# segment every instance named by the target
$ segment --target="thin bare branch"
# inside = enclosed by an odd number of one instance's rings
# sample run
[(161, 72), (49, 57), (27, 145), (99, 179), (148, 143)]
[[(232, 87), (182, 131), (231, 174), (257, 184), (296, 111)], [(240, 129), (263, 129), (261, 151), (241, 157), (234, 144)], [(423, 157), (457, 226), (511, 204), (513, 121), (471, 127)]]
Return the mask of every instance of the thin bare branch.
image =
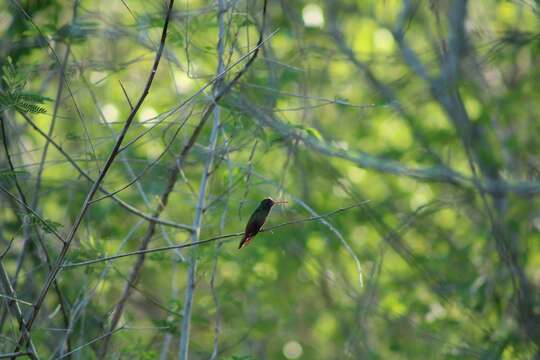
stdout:
[[(50, 142), (66, 159), (78, 172), (82, 176), (94, 185), (96, 181), (86, 173), (68, 153), (53, 139), (48, 137), (30, 118), (26, 113), (21, 113), (22, 116), (30, 126), (42, 136), (48, 139)], [(119, 198), (119, 197), (112, 195), (111, 198), (115, 200), (122, 208), (148, 221), (154, 221), (160, 224), (184, 230), (191, 231), (191, 228), (187, 225), (165, 220), (157, 219), (137, 209)], [(101, 184), (98, 189), (105, 194), (111, 194)]]
[[(63, 265), (62, 268), (67, 269), (90, 265), (97, 263), (114, 260), (135, 255), (145, 254), (185, 248), (206, 244), (220, 240), (233, 238), (242, 236), (244, 232), (242, 232), (220, 235), (199, 241), (175, 245), (135, 251), (111, 256), (74, 263), (68, 263)], [(331, 212), (325, 214), (291, 221), (261, 229), (261, 233), (266, 232), (270, 232), (286, 226), (307, 222), (316, 221), (322, 219), (362, 206), (368, 202), (363, 200), (362, 202), (346, 207), (337, 209)]]
[(170, 0), (164, 23), (159, 47), (150, 73), (142, 93), (135, 106), (130, 113), (120, 134), (107, 160), (96, 181), (91, 188), (71, 229), (65, 240), (65, 241), (57, 260), (48, 275), (44, 285), (35, 303), (35, 305), (25, 325), (25, 332), (22, 333), (19, 339), (18, 344), (14, 351), (16, 352), (27, 343), (28, 339), (27, 333), (29, 333), (39, 313), (44, 300), (59, 272), (66, 257), (76, 233), (86, 213), (90, 206), (90, 202), (98, 189), (115, 159), (118, 154), (118, 151), (138, 111), (148, 94), (153, 81), (164, 49), (167, 36), (167, 30), (174, 0)]
[[(25, 327), (23, 312), (20, 307), (18, 303), (23, 303), (18, 297), (15, 291), (12, 286), (12, 284), (6, 269), (3, 262), (0, 262), (0, 283), (1, 287), (6, 294), (6, 298), (10, 299), (9, 301), (5, 301), (7, 306), (8, 311), (12, 314), (17, 321), (21, 333), (26, 335), (29, 340), (28, 345), (29, 343), (28, 349), (31, 357), (35, 359), (37, 352), (32, 340), (28, 331)], [(19, 351), (17, 350), (15, 353)]]
[(12, 353), (0, 354), (0, 359), (5, 359), (9, 358), (14, 359), (20, 357), (27, 356), (31, 358), (35, 358), (35, 356), (30, 352), (16, 352)]
[[(210, 137), (210, 143), (208, 149), (208, 155), (201, 179), (197, 203), (195, 209), (193, 225), (194, 230), (191, 235), (191, 243), (199, 242), (202, 225), (207, 194), (208, 183), (211, 175), (211, 170), (214, 162), (215, 152), (220, 126), (220, 107), (215, 105), (213, 110), (214, 120)], [(180, 360), (187, 360), (189, 355), (189, 344), (191, 325), (191, 318), (195, 288), (196, 284), (195, 280), (197, 267), (197, 260), (195, 255), (192, 251), (188, 260), (188, 264), (187, 285), (185, 291), (183, 314), (181, 321), (181, 330), (180, 334), (178, 356)], [(224, 22), (223, 18), (226, 8), (223, 0), (218, 0), (218, 40), (217, 44), (218, 56), (217, 74), (222, 73), (224, 66), (223, 59), (225, 35)], [(222, 80), (215, 82), (214, 93), (218, 92)]]
[(57, 359), (62, 359), (87, 347), (101, 340), (106, 337), (108, 337), (126, 328), (125, 326), (121, 326), (116, 329), (112, 331), (102, 335), (78, 347), (72, 350), (71, 352), (67, 353)]

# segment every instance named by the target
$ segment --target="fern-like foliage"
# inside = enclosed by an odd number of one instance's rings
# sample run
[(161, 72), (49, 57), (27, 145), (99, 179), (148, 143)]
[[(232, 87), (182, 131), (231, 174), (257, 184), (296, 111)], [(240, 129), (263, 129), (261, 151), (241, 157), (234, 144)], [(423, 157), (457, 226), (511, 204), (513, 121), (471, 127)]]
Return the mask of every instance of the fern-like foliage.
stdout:
[(11, 109), (15, 109), (16, 111), (28, 113), (46, 113), (46, 108), (42, 105), (47, 101), (51, 101), (51, 99), (42, 95), (30, 92), (25, 90), (27, 76), (27, 72), (15, 66), (9, 56), (2, 68), (3, 72), (3, 78), (4, 85), (0, 91), (0, 111)]

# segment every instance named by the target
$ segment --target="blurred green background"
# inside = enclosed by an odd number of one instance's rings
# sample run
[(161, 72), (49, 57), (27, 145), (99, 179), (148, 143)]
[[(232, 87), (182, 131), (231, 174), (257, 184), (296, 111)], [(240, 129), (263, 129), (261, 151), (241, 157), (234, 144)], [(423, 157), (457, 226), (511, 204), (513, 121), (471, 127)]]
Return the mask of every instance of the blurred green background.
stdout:
[[(190, 264), (196, 263), (188, 357), (196, 359), (534, 359), (540, 358), (540, 157), (540, 107), (540, 1), (455, 0), (268, 1), (262, 49), (240, 80), (223, 96), (181, 163), (177, 160), (211, 104), (219, 58), (218, 41), (221, 27), (226, 84), (241, 70), (257, 43), (263, 24), (261, 0), (204, 1), (178, 0), (172, 10), (165, 50), (152, 87), (123, 143), (131, 143), (117, 158), (102, 184), (109, 191), (123, 189), (116, 196), (147, 216), (156, 212), (174, 167), (180, 170), (160, 219), (192, 226), (198, 211), (202, 217), (199, 236), (174, 226), (158, 225), (148, 247), (153, 248), (241, 232), (252, 211), (265, 196), (289, 201), (274, 208), (266, 224), (271, 226), (345, 210), (321, 219), (289, 224), (257, 236), (250, 245), (238, 251), (236, 238), (184, 249), (147, 255), (116, 326), (111, 327), (112, 316), (136, 261), (136, 256), (63, 270), (58, 277), (58, 291), (50, 291), (30, 334), (40, 358), (99, 358), (103, 335), (115, 329), (106, 358), (178, 359)], [(161, 35), (167, 4), (163, 1), (37, 1), (11, 0), (0, 3), (0, 61), (3, 73), (1, 115), (13, 170), (4, 147), (0, 152), (0, 185), (14, 196), (0, 193), (0, 250), (8, 249), (1, 261), (19, 299), (34, 303), (49, 270), (41, 239), (52, 264), (62, 245), (46, 226), (14, 200), (23, 193), (35, 211), (64, 237), (69, 231), (92, 184), (80, 171), (96, 179), (149, 75)], [(91, 204), (66, 258), (70, 263), (138, 250), (150, 224), (109, 197)], [(20, 333), (16, 318), (9, 310), (5, 282), (2, 291), (0, 353), (10, 353)], [(22, 314), (27, 317), (32, 307), (20, 302)], [(48, 133), (64, 154), (42, 135)]]

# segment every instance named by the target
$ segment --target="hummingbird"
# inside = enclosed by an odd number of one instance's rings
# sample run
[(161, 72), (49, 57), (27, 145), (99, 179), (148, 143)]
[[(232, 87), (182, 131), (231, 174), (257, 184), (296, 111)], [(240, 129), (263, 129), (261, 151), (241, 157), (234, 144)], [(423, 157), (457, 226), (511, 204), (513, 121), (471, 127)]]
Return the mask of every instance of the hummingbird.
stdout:
[(240, 243), (238, 248), (240, 249), (248, 244), (252, 239), (260, 230), (264, 224), (273, 206), (277, 204), (287, 203), (287, 201), (276, 201), (270, 198), (265, 198), (267, 199), (262, 200), (257, 208), (252, 214), (247, 222), (244, 235)]

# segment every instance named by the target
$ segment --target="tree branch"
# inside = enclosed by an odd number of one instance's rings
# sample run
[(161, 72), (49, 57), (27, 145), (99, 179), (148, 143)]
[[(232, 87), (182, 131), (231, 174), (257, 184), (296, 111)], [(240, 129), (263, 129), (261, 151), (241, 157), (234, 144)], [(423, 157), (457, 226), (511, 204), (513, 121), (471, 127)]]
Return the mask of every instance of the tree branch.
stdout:
[[(213, 107), (214, 121), (211, 132), (207, 159), (201, 179), (198, 198), (195, 210), (193, 225), (194, 230), (191, 235), (191, 243), (199, 242), (203, 218), (208, 185), (214, 160), (215, 152), (220, 126), (220, 109), (218, 105)], [(183, 313), (181, 320), (181, 329), (180, 334), (178, 356), (180, 360), (187, 360), (189, 353), (189, 344), (191, 324), (191, 318), (194, 294), (196, 285), (195, 279), (197, 267), (197, 259), (193, 252), (189, 255), (188, 264), (188, 268), (187, 285), (185, 291), (185, 295)], [(218, 57), (217, 74), (221, 73), (224, 67), (223, 60), (225, 28), (224, 27), (223, 18), (226, 8), (223, 0), (218, 0), (218, 42), (217, 47)], [(222, 83), (222, 79), (214, 84), (214, 93), (216, 93)]]
[[(220, 235), (199, 241), (175, 245), (135, 251), (111, 256), (74, 263), (69, 263), (62, 266), (63, 269), (70, 269), (78, 267), (90, 265), (102, 262), (109, 261), (131, 256), (151, 253), (167, 251), (169, 250), (187, 248), (199, 245), (203, 245), (220, 240), (243, 236), (244, 232), (242, 232)], [(346, 207), (337, 209), (331, 212), (321, 215), (291, 221), (261, 229), (260, 233), (269, 232), (279, 229), (286, 226), (323, 219), (364, 205), (368, 202), (365, 201)]]
[[(165, 45), (170, 16), (174, 0), (170, 0), (164, 24), (159, 47), (150, 73), (142, 93), (139, 99), (127, 118), (124, 126), (107, 160), (96, 181), (88, 193), (86, 198), (82, 205), (79, 214), (75, 220), (71, 230), (68, 234), (57, 260), (49, 274), (41, 291), (35, 303), (35, 305), (25, 326), (25, 331), (29, 333), (38, 315), (44, 300), (52, 284), (56, 278), (68, 253), (71, 244), (80, 225), (90, 206), (90, 202), (98, 189), (115, 159), (118, 154), (118, 151), (137, 113), (148, 94), (156, 73)], [(28, 340), (26, 333), (22, 332), (14, 352), (17, 352)]]

